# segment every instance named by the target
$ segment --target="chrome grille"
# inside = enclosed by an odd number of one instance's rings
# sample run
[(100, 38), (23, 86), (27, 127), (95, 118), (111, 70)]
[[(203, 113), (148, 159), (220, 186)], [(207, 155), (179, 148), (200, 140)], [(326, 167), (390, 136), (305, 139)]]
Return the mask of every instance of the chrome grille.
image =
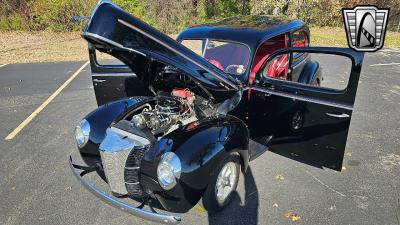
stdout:
[(130, 153), (126, 161), (124, 178), (125, 180), (125, 184), (128, 194), (134, 197), (143, 197), (145, 193), (143, 191), (140, 185), (139, 180), (139, 174), (140, 164), (142, 159), (149, 148), (148, 146), (146, 147), (135, 147)]
[(129, 194), (127, 187), (135, 193), (140, 194), (139, 178), (138, 173), (141, 159), (142, 159), (146, 151), (148, 145), (144, 145), (143, 142), (148, 142), (147, 139), (142, 138), (130, 133), (112, 126), (106, 130), (106, 135), (99, 148), (105, 175), (112, 192), (121, 195)]

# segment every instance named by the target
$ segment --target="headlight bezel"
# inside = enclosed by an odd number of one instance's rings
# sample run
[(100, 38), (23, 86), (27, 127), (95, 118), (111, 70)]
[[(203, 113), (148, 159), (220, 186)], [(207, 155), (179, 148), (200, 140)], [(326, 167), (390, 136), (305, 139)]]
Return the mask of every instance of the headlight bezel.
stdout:
[(83, 148), (87, 143), (89, 139), (90, 130), (90, 126), (89, 122), (85, 119), (83, 119), (77, 127), (76, 125), (75, 132), (75, 139), (76, 143), (79, 148)]
[(159, 163), (157, 167), (157, 178), (160, 185), (164, 190), (169, 190), (176, 186), (177, 182), (180, 177), (181, 173), (181, 162), (179, 158), (175, 153), (171, 152), (168, 152), (163, 154)]

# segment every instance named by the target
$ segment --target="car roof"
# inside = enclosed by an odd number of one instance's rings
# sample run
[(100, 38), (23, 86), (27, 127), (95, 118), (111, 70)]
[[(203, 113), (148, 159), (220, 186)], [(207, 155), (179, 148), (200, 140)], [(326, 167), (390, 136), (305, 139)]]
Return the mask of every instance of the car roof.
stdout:
[(225, 40), (243, 43), (249, 46), (253, 51), (258, 45), (271, 37), (287, 32), (299, 29), (305, 26), (304, 22), (299, 20), (291, 20), (286, 17), (279, 16), (259, 15), (247, 15), (243, 16), (232, 17), (213, 22), (195, 25), (187, 28), (178, 35), (177, 40), (179, 41), (183, 39), (204, 39), (206, 38), (220, 40)]

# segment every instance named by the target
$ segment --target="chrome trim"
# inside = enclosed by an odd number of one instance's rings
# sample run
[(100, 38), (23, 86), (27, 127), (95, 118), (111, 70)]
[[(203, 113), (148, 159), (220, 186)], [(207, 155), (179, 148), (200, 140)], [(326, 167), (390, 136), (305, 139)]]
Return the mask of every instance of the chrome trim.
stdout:
[(69, 161), (69, 166), (75, 176), (81, 184), (93, 194), (100, 199), (106, 203), (118, 209), (135, 216), (139, 217), (143, 219), (148, 220), (155, 222), (167, 224), (179, 224), (182, 219), (178, 216), (163, 214), (158, 213), (143, 209), (129, 204), (109, 195), (96, 187), (85, 179), (84, 180), (83, 176), (88, 173), (80, 173), (77, 168), (73, 162), (71, 155)]
[[(340, 108), (353, 111), (353, 105), (343, 104), (330, 101), (322, 100), (312, 97), (301, 96), (299, 95), (273, 90), (255, 87), (251, 87), (250, 89), (266, 93), (273, 95), (290, 98), (302, 101), (304, 101), (319, 104), (329, 106)], [(244, 89), (248, 91), (249, 88)]]
[(232, 87), (233, 89), (238, 90), (238, 86), (230, 81), (222, 77), (217, 74), (212, 70), (205, 66), (195, 61), (189, 57), (182, 53), (171, 47), (167, 44), (154, 37), (148, 33), (123, 20), (119, 19), (118, 18), (118, 22), (142, 34), (148, 37), (167, 48), (174, 53), (179, 55), (194, 64), (203, 69), (225, 83)]
[(107, 43), (115, 46), (122, 49), (129, 51), (134, 52), (141, 55), (145, 56), (147, 55), (143, 53), (134, 49), (125, 47), (122, 45), (109, 39), (104, 37), (97, 34), (96, 34), (89, 32), (84, 32), (83, 35), (86, 36), (92, 37), (103, 41)]
[[(182, 167), (181, 162), (179, 158), (175, 153), (171, 152), (165, 152), (161, 157), (161, 159), (157, 167), (157, 175), (160, 186), (165, 190), (169, 190), (173, 188), (177, 183), (177, 181), (180, 177), (181, 175)], [(173, 182), (168, 184), (165, 183), (160, 179), (159, 168), (161, 164), (166, 164), (172, 171), (174, 178)]]
[(92, 77), (117, 77), (115, 76), (124, 77), (136, 77), (136, 74), (134, 73), (92, 73)]
[(134, 167), (125, 167), (125, 169), (131, 169), (129, 170), (139, 169), (141, 167), (136, 167), (138, 166)]
[[(83, 119), (77, 127), (76, 125), (75, 132), (75, 136), (76, 142), (79, 148), (83, 148), (87, 143), (89, 139), (89, 135), (91, 130), (90, 127), (90, 123), (85, 119)], [(81, 131), (84, 136), (84, 140), (83, 143), (79, 144), (77, 138), (77, 134), (78, 128)]]
[(128, 137), (132, 143), (133, 142), (135, 145), (136, 146), (147, 146), (151, 144), (149, 140), (145, 138), (134, 134), (121, 129), (115, 127), (112, 127), (111, 126), (110, 131), (114, 132), (114, 133), (119, 135), (118, 137), (122, 136), (123, 137)]
[(335, 113), (326, 113), (327, 116), (339, 118), (349, 118), (350, 116), (348, 114), (344, 113), (337, 114)]
[(132, 151), (136, 151), (135, 147), (142, 146), (147, 146), (151, 144), (147, 139), (131, 133), (125, 131), (115, 127), (110, 127), (112, 128), (107, 128), (105, 137), (99, 146), (99, 150), (102, 162), (103, 162), (104, 172), (111, 190), (115, 193), (121, 194), (123, 195), (128, 193), (125, 182), (126, 162), (131, 152)]
[(101, 83), (107, 81), (103, 79), (93, 79), (92, 81), (97, 83)]

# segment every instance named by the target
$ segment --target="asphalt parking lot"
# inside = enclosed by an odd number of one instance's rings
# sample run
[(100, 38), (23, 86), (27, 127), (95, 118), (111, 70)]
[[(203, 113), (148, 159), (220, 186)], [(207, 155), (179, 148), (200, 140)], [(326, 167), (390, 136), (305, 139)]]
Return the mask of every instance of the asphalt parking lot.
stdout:
[[(200, 208), (196, 207), (182, 216), (182, 224), (247, 224), (379, 224), (400, 225), (400, 219), (400, 66), (400, 52), (392, 51), (382, 51), (366, 55), (363, 68), (348, 139), (343, 171), (339, 173), (328, 169), (321, 169), (282, 157), (271, 152), (267, 152), (252, 162), (247, 173), (241, 177), (237, 196), (229, 207), (217, 215), (209, 215)], [(74, 139), (74, 127), (84, 116), (95, 108), (96, 104), (88, 66), (35, 117), (12, 140), (4, 140), (8, 135), (81, 67), (84, 62), (65, 62), (61, 63), (23, 64), (7, 65), (0, 67), (0, 216), (0, 224), (10, 225), (19, 224), (39, 225), (59, 224), (152, 224), (119, 211), (103, 203), (81, 187), (68, 168), (68, 156), (76, 150)]]

